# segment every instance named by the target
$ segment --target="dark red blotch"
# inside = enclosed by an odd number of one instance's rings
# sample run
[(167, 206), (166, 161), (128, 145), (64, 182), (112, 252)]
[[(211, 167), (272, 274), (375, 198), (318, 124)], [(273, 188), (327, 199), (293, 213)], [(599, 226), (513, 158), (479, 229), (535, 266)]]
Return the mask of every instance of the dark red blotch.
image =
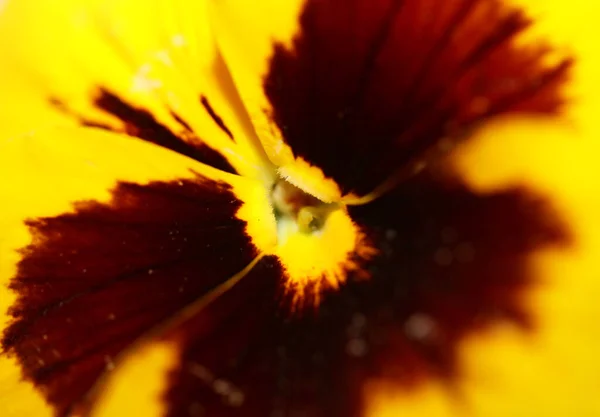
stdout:
[(294, 153), (320, 168), (340, 184), (344, 192), (368, 193), (390, 176), (403, 171), (410, 172), (413, 166), (441, 156), (451, 143), (464, 139), (478, 123), (492, 116), (517, 112), (549, 114), (557, 113), (563, 101), (558, 89), (566, 80), (572, 60), (566, 59), (552, 67), (544, 67), (542, 62), (549, 48), (543, 43), (517, 48), (512, 40), (531, 24), (521, 11), (513, 10), (497, 0), (316, 0), (307, 2), (300, 20), (301, 29), (290, 51), (282, 45), (276, 46), (264, 84), (264, 89), (273, 109), (270, 115)]
[(25, 249), (16, 276), (9, 287), (18, 294), (18, 300), (9, 310), (14, 322), (6, 329), (1, 340), (3, 350), (20, 361), (24, 377), (33, 382), (60, 414), (65, 412), (86, 393), (99, 375), (112, 366), (118, 353), (135, 339), (243, 268), (257, 255), (245, 231), (245, 223), (234, 216), (241, 203), (226, 185), (199, 179), (152, 183), (145, 186), (122, 182), (116, 187), (110, 204), (87, 202), (78, 203), (74, 213), (51, 218), (33, 219), (27, 222), (35, 241)]
[[(239, 286), (170, 337), (179, 340), (185, 348), (179, 369), (173, 372), (171, 387), (166, 398), (170, 417), (197, 415), (225, 417), (301, 416), (308, 417), (360, 417), (364, 404), (364, 382), (374, 378), (387, 381), (400, 390), (415, 390), (426, 380), (435, 378), (446, 383), (451, 396), (461, 372), (457, 362), (457, 343), (470, 332), (483, 330), (500, 321), (510, 322), (523, 331), (535, 331), (537, 317), (523, 302), (536, 283), (529, 270), (528, 257), (534, 250), (569, 243), (568, 233), (544, 200), (522, 188), (479, 197), (456, 183), (443, 184), (423, 176), (373, 204), (351, 209), (352, 217), (369, 231), (368, 236), (381, 252), (366, 268), (372, 277), (368, 280), (351, 275), (346, 285), (325, 295), (317, 311), (292, 315), (277, 276), (256, 274), (242, 281)], [(207, 381), (198, 375), (198, 365), (210, 371), (214, 378)], [(231, 389), (227, 395), (219, 391), (217, 380), (226, 382)], [(242, 393), (244, 401), (239, 405), (238, 393)]]
[[(189, 124), (179, 115), (172, 110), (170, 114), (181, 127), (181, 131), (176, 133), (160, 122), (146, 109), (136, 107), (109, 90), (100, 88), (94, 100), (95, 106), (118, 119), (123, 123), (125, 131), (128, 135), (142, 139), (189, 157), (200, 162), (229, 173), (236, 173), (235, 169), (231, 166), (225, 157), (202, 141), (195, 133)], [(51, 98), (50, 101), (56, 108), (77, 118), (83, 126), (112, 131), (116, 129), (107, 124), (73, 112), (67, 105), (57, 98)], [(233, 139), (232, 135), (221, 120), (220, 126)]]

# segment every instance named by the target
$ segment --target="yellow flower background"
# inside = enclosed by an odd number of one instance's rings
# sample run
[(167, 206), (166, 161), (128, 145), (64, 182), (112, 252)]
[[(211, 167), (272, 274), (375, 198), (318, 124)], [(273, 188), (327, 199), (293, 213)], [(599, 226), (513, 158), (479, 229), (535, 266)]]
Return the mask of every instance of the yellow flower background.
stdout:
[[(137, 193), (165, 182), (203, 183), (218, 213), (220, 200), (234, 196), (234, 220), (242, 223), (252, 249), (240, 256), (240, 265), (227, 266), (212, 290), (175, 313), (174, 321), (136, 336), (115, 355), (104, 358), (106, 369), (69, 408), (56, 406), (62, 390), (79, 385), (77, 364), (65, 370), (64, 388), (55, 385), (51, 371), (45, 376), (27, 374), (27, 369), (44, 369), (46, 358), (62, 354), (43, 340), (70, 340), (68, 315), (53, 323), (56, 333), (10, 346), (4, 337), (0, 357), (0, 413), (4, 416), (49, 416), (63, 413), (117, 416), (204, 415), (206, 405), (195, 401), (195, 391), (182, 393), (184, 407), (174, 412), (165, 397), (173, 370), (181, 367), (183, 336), (163, 337), (161, 331), (192, 319), (253, 273), (265, 258), (277, 259), (285, 273), (284, 292), (295, 315), (318, 309), (322, 299), (344, 287), (352, 273), (367, 281), (375, 274), (361, 269), (382, 251), (350, 214), (350, 207), (381, 198), (398, 183), (371, 184), (371, 191), (345, 189), (314, 162), (301, 158), (274, 120), (276, 111), (263, 83), (276, 47), (293, 50), (306, 2), (298, 0), (157, 0), (145, 1), (9, 0), (0, 6), (0, 269), (0, 324), (4, 333), (15, 326), (15, 306), (26, 296), (43, 298), (58, 282), (33, 282), (30, 287), (13, 285), (34, 254), (25, 250), (41, 243), (32, 228), (45, 231), (43, 220), (84, 213), (83, 201), (111, 207), (119, 190), (132, 197), (122, 206), (138, 208)], [(417, 385), (394, 384), (394, 378), (363, 378), (360, 393), (362, 409), (352, 411), (368, 417), (417, 416), (600, 416), (600, 330), (599, 283), (600, 275), (600, 175), (598, 171), (600, 95), (600, 55), (597, 44), (599, 5), (581, 0), (516, 0), (479, 2), (521, 10), (534, 22), (509, 42), (526, 51), (545, 44), (550, 49), (539, 61), (547, 69), (568, 58), (574, 62), (559, 90), (566, 102), (555, 115), (512, 112), (484, 120), (443, 160), (475, 196), (523, 186), (548, 200), (568, 230), (569, 244), (545, 246), (527, 254), (527, 270), (535, 283), (517, 296), (534, 316), (535, 328), (529, 332), (501, 318), (460, 336), (456, 344), (456, 374), (449, 381), (430, 372)], [(275, 219), (269, 192), (279, 177), (333, 209), (317, 232), (305, 232), (302, 211)], [(198, 155), (183, 145), (177, 149), (146, 131), (134, 130), (114, 112), (102, 110), (98, 97), (110, 98), (108, 91), (135, 109), (142, 109), (167, 130), (181, 133), (184, 142), (210, 150)], [(233, 406), (227, 416), (241, 404), (259, 403), (209, 371), (211, 363), (193, 365), (190, 371)], [(440, 1), (429, 1), (414, 17), (415, 25), (434, 20)], [(114, 253), (98, 247), (98, 259), (80, 268), (110, 269)], [(142, 290), (123, 295), (132, 306), (151, 296)], [(336, 415), (336, 410), (308, 409), (306, 417)], [(222, 341), (207, 331), (203, 343), (218, 348)], [(198, 161), (230, 166), (239, 176), (203, 164)], [(75, 251), (48, 268), (78, 259)], [(254, 305), (240, 297), (239, 308), (252, 310)], [(272, 417), (297, 415), (282, 407)], [(111, 299), (107, 297), (107, 320), (120, 320), (109, 311)], [(225, 194), (214, 194), (217, 184), (227, 184)], [(228, 250), (244, 252), (236, 240)], [(60, 236), (48, 233), (45, 238), (60, 243)], [(82, 238), (80, 251), (92, 250)], [(97, 329), (111, 335), (109, 326)]]

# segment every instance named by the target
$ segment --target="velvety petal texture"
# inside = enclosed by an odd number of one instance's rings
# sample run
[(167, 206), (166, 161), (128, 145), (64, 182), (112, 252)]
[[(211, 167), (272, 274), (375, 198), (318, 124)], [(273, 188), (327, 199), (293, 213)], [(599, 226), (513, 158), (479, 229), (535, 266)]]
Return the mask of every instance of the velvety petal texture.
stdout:
[[(252, 214), (242, 208), (243, 199), (263, 201), (266, 215), (259, 219), (266, 235), (270, 235), (269, 208), (261, 182), (242, 179), (202, 165), (178, 154), (119, 135), (96, 129), (64, 129), (7, 141), (2, 146), (3, 166), (15, 174), (15, 181), (2, 182), (2, 194), (11, 204), (4, 212), (2, 221), (3, 297), (3, 366), (12, 367), (18, 361), (23, 375), (15, 375), (15, 384), (23, 377), (32, 383), (59, 414), (65, 413), (85, 398), (99, 377), (114, 368), (119, 354), (140, 337), (170, 318), (214, 287), (244, 269), (259, 254), (249, 235), (247, 224), (253, 221)], [(236, 187), (247, 198), (236, 195)], [(130, 155), (136, 155), (136, 163), (132, 164)], [(47, 191), (31, 193), (34, 188)]]
[(241, 0), (63, 1), (0, 2), (0, 43), (4, 63), (0, 69), (0, 280), (0, 391), (8, 416), (105, 416), (234, 417), (406, 417), (600, 415), (597, 388), (600, 310), (597, 306), (600, 243), (597, 155), (600, 61), (594, 40), (599, 9), (582, 1), (502, 0)]

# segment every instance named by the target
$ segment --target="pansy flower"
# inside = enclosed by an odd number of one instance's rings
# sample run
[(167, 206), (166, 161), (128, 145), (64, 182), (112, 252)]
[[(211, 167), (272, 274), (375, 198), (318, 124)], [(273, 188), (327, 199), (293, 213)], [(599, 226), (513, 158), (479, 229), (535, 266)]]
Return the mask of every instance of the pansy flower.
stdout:
[(0, 13), (0, 286), (0, 392), (2, 416), (378, 417), (391, 416), (600, 416), (598, 305), (600, 232), (597, 165), (598, 99), (597, 5), (580, 0), (158, 0), (144, 1), (8, 0)]

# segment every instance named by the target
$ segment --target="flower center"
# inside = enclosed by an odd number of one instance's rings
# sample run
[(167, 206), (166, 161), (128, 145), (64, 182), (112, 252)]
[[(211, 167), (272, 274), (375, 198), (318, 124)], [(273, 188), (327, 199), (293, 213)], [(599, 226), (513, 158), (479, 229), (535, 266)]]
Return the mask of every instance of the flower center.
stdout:
[(277, 256), (285, 271), (285, 288), (292, 301), (292, 309), (319, 305), (324, 292), (336, 290), (347, 280), (349, 272), (358, 273), (362, 268), (363, 261), (372, 257), (376, 251), (369, 245), (359, 227), (351, 219), (344, 204), (337, 202), (325, 202), (281, 177), (275, 182), (270, 191), (269, 200), (276, 223), (277, 233), (277, 242), (271, 254)]
[(270, 197), (278, 227), (278, 237), (280, 242), (286, 241), (286, 234), (290, 232), (299, 232), (309, 234), (321, 232), (327, 219), (332, 212), (341, 208), (339, 204), (335, 203), (326, 203), (307, 193), (284, 179), (280, 179), (274, 185), (271, 192)]

